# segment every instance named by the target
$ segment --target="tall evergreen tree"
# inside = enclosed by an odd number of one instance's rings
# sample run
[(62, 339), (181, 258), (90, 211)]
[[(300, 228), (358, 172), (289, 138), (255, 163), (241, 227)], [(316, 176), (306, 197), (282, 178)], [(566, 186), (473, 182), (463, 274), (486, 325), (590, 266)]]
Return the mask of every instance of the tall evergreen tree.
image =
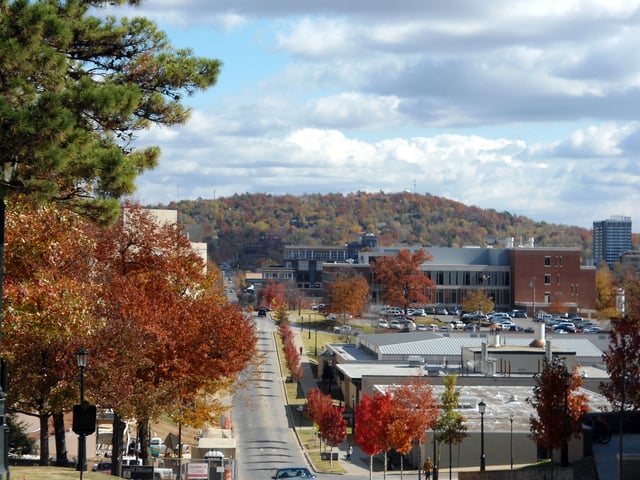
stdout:
[[(221, 65), (220, 61), (194, 57), (189, 49), (175, 49), (153, 23), (144, 18), (117, 19), (110, 17), (102, 19), (89, 14), (106, 3), (98, 0), (0, 0), (0, 156), (1, 162), (18, 164), (18, 178), (12, 183), (20, 184), (21, 190), (37, 200), (62, 202), (69, 208), (103, 222), (111, 221), (117, 214), (118, 199), (134, 191), (134, 180), (140, 174), (156, 165), (161, 151), (156, 147), (137, 148), (135, 142), (139, 133), (155, 124), (168, 126), (185, 123), (190, 112), (181, 104), (182, 93), (189, 94), (216, 84)], [(111, 0), (112, 4), (138, 4), (139, 0)]]

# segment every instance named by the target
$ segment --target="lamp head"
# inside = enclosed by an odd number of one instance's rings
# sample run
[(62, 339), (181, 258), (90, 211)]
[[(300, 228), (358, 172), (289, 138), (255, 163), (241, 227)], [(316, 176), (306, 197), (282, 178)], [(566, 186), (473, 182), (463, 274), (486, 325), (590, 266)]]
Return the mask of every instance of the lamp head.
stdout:
[(478, 409), (481, 414), (484, 414), (486, 411), (486, 404), (482, 399), (478, 404)]
[(87, 366), (89, 353), (86, 349), (82, 348), (80, 351), (76, 352), (77, 367), (84, 368)]

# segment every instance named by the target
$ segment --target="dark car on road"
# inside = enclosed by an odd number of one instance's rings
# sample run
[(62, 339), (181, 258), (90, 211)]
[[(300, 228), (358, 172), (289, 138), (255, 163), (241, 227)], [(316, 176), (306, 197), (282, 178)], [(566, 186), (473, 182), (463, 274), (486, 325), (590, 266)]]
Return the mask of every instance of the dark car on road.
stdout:
[(304, 467), (287, 467), (285, 468), (280, 468), (276, 470), (271, 478), (273, 479), (292, 478), (307, 478), (311, 479), (316, 478), (314, 474), (312, 474), (308, 468)]
[(258, 316), (267, 316), (268, 308), (266, 307), (262, 307), (258, 308)]

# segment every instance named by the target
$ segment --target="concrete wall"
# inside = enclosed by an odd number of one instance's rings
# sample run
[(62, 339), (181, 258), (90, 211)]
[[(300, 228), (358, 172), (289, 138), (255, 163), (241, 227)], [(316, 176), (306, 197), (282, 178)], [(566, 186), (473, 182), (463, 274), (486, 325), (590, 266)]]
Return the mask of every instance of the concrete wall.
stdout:
[[(506, 469), (510, 469), (511, 461), (511, 437), (510, 432), (485, 432), (485, 463), (487, 467), (502, 466)], [(468, 436), (458, 445), (452, 445), (452, 468), (462, 468), (479, 467), (481, 452), (480, 432), (469, 432)], [(513, 465), (518, 465), (535, 463), (538, 459), (538, 451), (537, 447), (531, 438), (529, 432), (513, 432)], [(433, 451), (432, 432), (427, 432), (427, 442), (422, 445), (421, 457), (418, 457), (418, 447), (414, 448), (407, 459), (415, 466), (428, 457), (434, 458)], [(583, 458), (583, 448), (582, 437), (572, 438), (569, 444), (569, 462)], [(438, 458), (438, 465), (440, 470), (449, 470), (449, 448), (447, 444), (438, 444), (437, 448)], [(560, 450), (554, 450), (554, 458), (558, 463), (560, 460)]]
[(520, 470), (509, 470), (478, 472), (458, 472), (458, 480), (541, 480), (545, 479), (562, 480), (574, 480), (574, 472), (572, 467), (561, 468), (554, 465), (553, 476), (550, 469), (535, 468)]

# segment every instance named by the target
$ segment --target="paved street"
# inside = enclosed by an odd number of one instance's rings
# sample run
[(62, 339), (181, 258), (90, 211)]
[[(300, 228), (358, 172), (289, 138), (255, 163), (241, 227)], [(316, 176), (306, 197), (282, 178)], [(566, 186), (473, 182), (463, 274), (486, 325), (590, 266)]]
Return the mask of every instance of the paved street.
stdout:
[(238, 478), (249, 480), (270, 478), (273, 470), (281, 466), (303, 465), (307, 464), (285, 411), (283, 380), (279, 372), (278, 360), (276, 355), (274, 337), (275, 326), (269, 318), (257, 317), (258, 348), (264, 355), (264, 362), (260, 367), (260, 372), (254, 376), (252, 370), (243, 374), (248, 377), (245, 387), (236, 394), (232, 416), (234, 435), (237, 440)]

